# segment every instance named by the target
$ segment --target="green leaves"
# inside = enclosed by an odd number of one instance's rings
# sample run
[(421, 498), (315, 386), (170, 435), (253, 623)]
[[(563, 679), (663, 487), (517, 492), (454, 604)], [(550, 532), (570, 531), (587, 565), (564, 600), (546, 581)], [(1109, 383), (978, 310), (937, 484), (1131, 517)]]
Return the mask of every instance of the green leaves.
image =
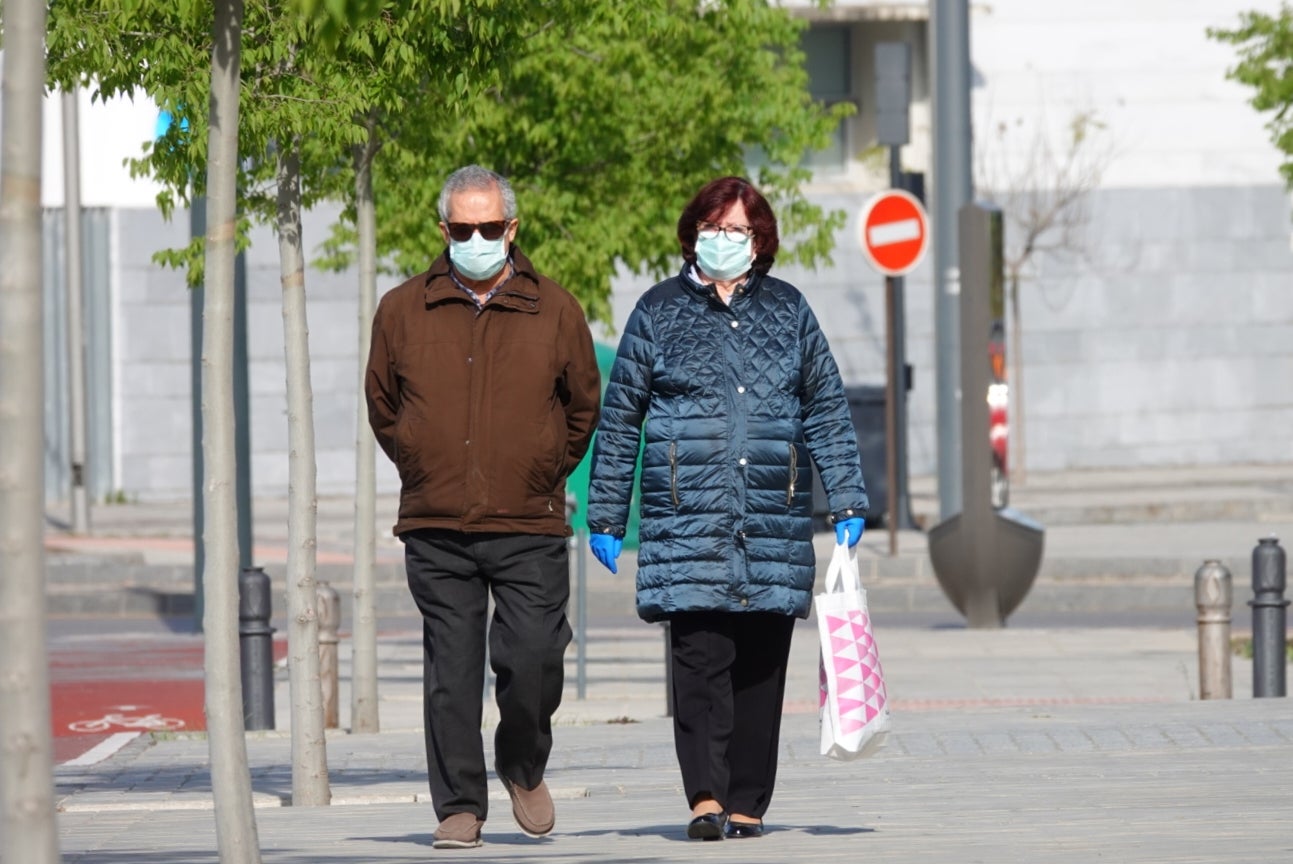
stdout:
[(1274, 114), (1267, 125), (1274, 143), (1287, 156), (1280, 169), (1289, 187), (1293, 188), (1293, 60), (1293, 8), (1285, 3), (1277, 16), (1254, 12), (1241, 13), (1239, 26), (1232, 30), (1209, 28), (1208, 34), (1211, 38), (1237, 46), (1240, 62), (1227, 72), (1227, 77), (1254, 88), (1255, 93), (1250, 101), (1257, 110)]
[[(363, 0), (247, 0), (243, 31), (239, 137), (241, 210), (249, 220), (272, 221), (274, 214), (274, 156), (281, 142), (300, 141), (303, 207), (323, 198), (351, 202), (357, 147), (378, 151), (374, 168), (380, 261), (401, 274), (420, 270), (441, 250), (436, 204), (442, 179), (462, 164), (480, 163), (506, 174), (517, 189), (521, 221), (518, 243), (543, 270), (573, 290), (593, 318), (609, 319), (610, 280), (619, 270), (664, 275), (679, 266), (675, 224), (682, 207), (700, 186), (719, 175), (753, 173), (782, 221), (783, 258), (809, 264), (826, 260), (843, 213), (826, 214), (798, 191), (808, 175), (797, 166), (805, 153), (826, 143), (847, 105), (825, 110), (810, 98), (798, 42), (803, 23), (766, 0)], [(118, 95), (154, 100), (177, 120), (131, 167), (166, 184), (158, 205), (167, 213), (204, 192), (209, 86), (211, 0), (146, 3), (136, 0), (57, 0), (50, 6), (50, 83), (91, 82), (99, 98)], [(353, 208), (348, 205), (324, 252), (328, 266), (345, 266), (351, 258)], [(192, 268), (195, 256), (178, 250), (163, 259)], [(757, 170), (747, 163), (754, 152), (761, 154)]]

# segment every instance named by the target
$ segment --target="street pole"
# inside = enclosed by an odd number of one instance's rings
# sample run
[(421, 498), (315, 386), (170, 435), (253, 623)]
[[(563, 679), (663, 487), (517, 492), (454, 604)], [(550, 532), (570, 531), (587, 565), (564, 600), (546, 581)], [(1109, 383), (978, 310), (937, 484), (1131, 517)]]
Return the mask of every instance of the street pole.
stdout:
[(87, 443), (85, 383), (84, 304), (79, 163), (79, 125), (77, 88), (62, 95), (66, 281), (67, 295), (67, 330), (71, 488), (71, 528), (74, 535), (89, 534), (89, 509), (87, 489), (88, 470), (86, 465)]
[[(240, 251), (234, 260), (233, 383), (235, 426), (235, 454), (236, 464), (235, 489), (240, 571), (254, 567), (250, 461), (250, 427), (247, 328), (247, 288), (245, 254)], [(203, 305), (204, 301), (202, 285), (190, 289), (192, 465), (192, 499), (194, 566), (194, 618), (197, 629), (201, 631), (204, 610), (202, 577), (205, 561), (203, 488), (205, 471), (202, 443), (203, 433), (202, 410)], [(194, 197), (190, 211), (190, 237), (203, 237), (206, 233), (206, 198)]]
[[(897, 555), (897, 529), (912, 529), (907, 484), (907, 425), (906, 396), (907, 368), (905, 350), (904, 280), (902, 276), (888, 275), (885, 281), (886, 337), (886, 423), (887, 503), (890, 555)], [(889, 146), (890, 188), (903, 188), (900, 154), (900, 147), (909, 142), (910, 68), (910, 47), (905, 42), (877, 43), (875, 52), (876, 108), (877, 141), (883, 146)]]
[[(935, 314), (937, 462), (940, 515), (944, 521), (962, 509), (960, 405), (960, 282), (957, 247), (957, 222), (959, 209), (972, 200), (968, 0), (932, 0), (930, 29), (933, 94), (933, 218)], [(984, 394), (971, 394), (973, 398), (986, 398)]]

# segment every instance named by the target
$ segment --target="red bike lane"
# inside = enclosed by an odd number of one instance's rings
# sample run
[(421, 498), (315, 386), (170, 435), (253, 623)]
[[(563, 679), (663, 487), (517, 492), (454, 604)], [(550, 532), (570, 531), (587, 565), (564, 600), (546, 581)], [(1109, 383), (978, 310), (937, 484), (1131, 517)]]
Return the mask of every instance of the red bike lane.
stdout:
[[(166, 631), (153, 622), (144, 623), (136, 632), (94, 632), (96, 623), (86, 622), (86, 632), (71, 632), (50, 640), (48, 653), (54, 761), (59, 764), (77, 758), (116, 735), (160, 731), (205, 731), (203, 669), (205, 640), (200, 633)], [(273, 652), (276, 661), (287, 655), (285, 640), (275, 639)]]

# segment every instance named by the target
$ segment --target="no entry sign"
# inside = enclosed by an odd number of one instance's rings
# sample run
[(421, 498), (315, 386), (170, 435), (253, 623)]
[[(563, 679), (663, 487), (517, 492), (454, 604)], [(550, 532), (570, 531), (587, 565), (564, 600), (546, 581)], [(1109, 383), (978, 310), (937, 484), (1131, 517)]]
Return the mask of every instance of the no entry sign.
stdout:
[(890, 189), (871, 198), (862, 209), (860, 222), (861, 246), (865, 256), (874, 268), (885, 275), (896, 276), (906, 274), (916, 267), (922, 259), (928, 245), (928, 218), (919, 200), (906, 191)]

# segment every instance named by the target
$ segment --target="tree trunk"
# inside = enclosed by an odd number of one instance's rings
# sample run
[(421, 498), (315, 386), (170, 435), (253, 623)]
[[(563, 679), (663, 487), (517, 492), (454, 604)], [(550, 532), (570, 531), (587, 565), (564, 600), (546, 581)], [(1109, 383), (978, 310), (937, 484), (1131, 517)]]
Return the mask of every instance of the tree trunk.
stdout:
[(1011, 408), (1009, 418), (1009, 478), (1012, 485), (1025, 485), (1026, 479), (1025, 413), (1022, 338), (1019, 291), (1019, 277), (1017, 272), (1010, 275), (1010, 299), (1011, 327), (1008, 347), (1010, 358), (1010, 378), (1008, 391), (1011, 396)]
[(352, 677), (351, 732), (356, 733), (377, 733), (380, 727), (377, 688), (375, 587), (376, 458), (375, 439), (367, 421), (364, 380), (371, 339), (371, 329), (376, 303), (376, 230), (371, 168), (377, 148), (375, 142), (375, 124), (369, 119), (369, 140), (356, 151), (356, 192), (359, 280), (358, 326), (359, 338), (359, 392), (357, 441), (352, 632)]
[(316, 606), (316, 567), (317, 523), (316, 460), (300, 212), (300, 178), (298, 142), (280, 142), (277, 175), (277, 214), (287, 387), (289, 447), (289, 494), (287, 572), (288, 642), (291, 703), (292, 801), (296, 806), (322, 806), (330, 803), (319, 651), (319, 623)]
[(0, 860), (29, 864), (51, 864), (60, 860), (54, 809), (51, 724), (46, 649), (44, 527), (43, 421), (43, 373), (41, 364), (31, 359), (43, 357), (41, 215), (41, 123), (44, 82), (44, 39), (45, 3), (38, 0), (7, 0), (3, 60), (3, 134), (0, 186), (0, 755)]
[(233, 369), (234, 264), (236, 228), (240, 52), (243, 0), (217, 0), (214, 7), (208, 157), (202, 376), (204, 559), (203, 584), (205, 649), (205, 701), (218, 850), (221, 864), (260, 864), (260, 856), (244, 730), (239, 656), (237, 579), (240, 564), (235, 499), (236, 474)]

